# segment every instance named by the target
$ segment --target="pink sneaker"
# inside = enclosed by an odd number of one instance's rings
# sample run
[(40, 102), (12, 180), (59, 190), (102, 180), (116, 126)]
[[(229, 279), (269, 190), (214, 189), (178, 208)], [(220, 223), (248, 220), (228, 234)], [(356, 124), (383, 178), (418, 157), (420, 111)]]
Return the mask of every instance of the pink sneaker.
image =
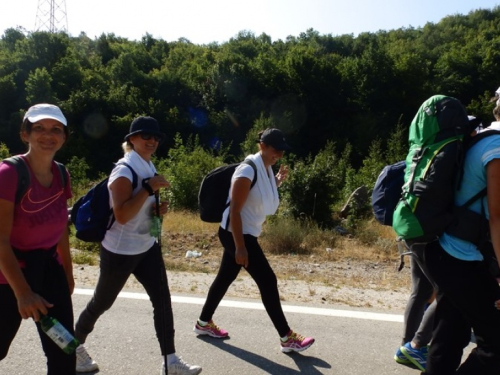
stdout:
[(292, 352), (290, 351), (300, 352), (305, 350), (309, 348), (315, 341), (315, 339), (311, 337), (305, 337), (298, 334), (291, 330), (288, 334), (288, 338), (286, 342), (281, 341), (281, 350), (283, 353)]
[(201, 335), (208, 335), (215, 338), (224, 338), (228, 337), (228, 332), (214, 324), (213, 320), (211, 320), (204, 326), (200, 325), (198, 321), (195, 325), (193, 330), (196, 334)]

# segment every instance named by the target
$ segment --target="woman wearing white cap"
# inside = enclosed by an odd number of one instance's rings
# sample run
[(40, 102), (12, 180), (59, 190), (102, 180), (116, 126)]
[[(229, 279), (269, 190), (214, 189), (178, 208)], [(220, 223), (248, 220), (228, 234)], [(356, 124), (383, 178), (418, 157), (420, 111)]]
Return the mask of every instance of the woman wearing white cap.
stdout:
[[(36, 324), (47, 361), (48, 375), (75, 373), (75, 354), (66, 354), (42, 331), (39, 322), (43, 315), (48, 315), (60, 321), (67, 330), (73, 333), (73, 312), (71, 298), (74, 285), (67, 227), (67, 201), (71, 196), (69, 176), (65, 168), (54, 161), (55, 154), (64, 144), (68, 136), (67, 121), (60, 109), (56, 106), (49, 104), (38, 104), (29, 108), (24, 117), (20, 134), (22, 141), (28, 145), (28, 152), (19, 156), (17, 166), (11, 162), (5, 161), (0, 164), (0, 216), (3, 220), (0, 229), (0, 360), (5, 358), (22, 320), (32, 318)], [(21, 168), (27, 168), (26, 174), (29, 184), (18, 184)], [(22, 185), (26, 190), (19, 194)]]

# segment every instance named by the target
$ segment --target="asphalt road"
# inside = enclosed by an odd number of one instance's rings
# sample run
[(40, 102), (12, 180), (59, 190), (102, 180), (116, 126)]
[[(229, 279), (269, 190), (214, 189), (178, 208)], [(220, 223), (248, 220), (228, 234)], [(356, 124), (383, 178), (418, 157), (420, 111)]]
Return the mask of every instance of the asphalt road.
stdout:
[[(176, 328), (176, 349), (186, 362), (203, 366), (203, 375), (246, 374), (304, 374), (311, 375), (324, 374), (347, 375), (419, 375), (418, 371), (396, 364), (393, 359), (394, 352), (399, 344), (402, 327), (402, 315), (367, 310), (356, 310), (341, 308), (330, 309), (320, 306), (284, 304), (285, 313), (291, 327), (302, 334), (316, 337), (316, 343), (304, 353), (283, 354), (280, 350), (278, 336), (259, 301), (249, 300), (224, 300), (213, 319), (230, 333), (230, 338), (225, 340), (197, 336), (191, 331), (200, 311), (204, 296), (173, 296), (174, 317)], [(153, 329), (151, 304), (144, 294), (130, 294), (117, 299), (113, 307), (101, 317), (86, 344), (89, 353), (99, 364), (101, 370), (88, 374), (111, 375), (140, 375), (159, 374), (162, 361), (157, 340)], [(24, 321), (6, 359), (0, 362), (0, 375), (46, 375), (45, 359), (33, 321)], [(74, 308), (76, 317), (91, 296), (83, 294), (86, 290), (78, 290), (74, 295)]]

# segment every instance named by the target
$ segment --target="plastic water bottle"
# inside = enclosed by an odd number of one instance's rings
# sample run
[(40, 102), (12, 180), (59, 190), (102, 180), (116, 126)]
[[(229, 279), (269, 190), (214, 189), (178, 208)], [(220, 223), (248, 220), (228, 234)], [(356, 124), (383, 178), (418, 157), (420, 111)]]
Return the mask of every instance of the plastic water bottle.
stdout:
[(73, 353), (79, 345), (78, 341), (57, 319), (44, 315), (40, 320), (41, 329), (66, 353), (69, 354)]
[(152, 237), (158, 238), (161, 234), (161, 230), (162, 222), (161, 218), (155, 215), (154, 215), (151, 220), (151, 224), (150, 233)]

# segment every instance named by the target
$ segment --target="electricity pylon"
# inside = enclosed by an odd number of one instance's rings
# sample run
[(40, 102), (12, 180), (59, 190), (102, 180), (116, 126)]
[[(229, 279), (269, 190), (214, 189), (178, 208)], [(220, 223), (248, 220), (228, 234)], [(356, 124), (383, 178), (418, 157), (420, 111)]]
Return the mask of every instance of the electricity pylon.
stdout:
[(48, 31), (52, 33), (56, 33), (61, 31), (68, 32), (68, 25), (66, 8), (66, 4), (65, 0), (38, 0), (38, 5), (35, 26), (35, 31)]

